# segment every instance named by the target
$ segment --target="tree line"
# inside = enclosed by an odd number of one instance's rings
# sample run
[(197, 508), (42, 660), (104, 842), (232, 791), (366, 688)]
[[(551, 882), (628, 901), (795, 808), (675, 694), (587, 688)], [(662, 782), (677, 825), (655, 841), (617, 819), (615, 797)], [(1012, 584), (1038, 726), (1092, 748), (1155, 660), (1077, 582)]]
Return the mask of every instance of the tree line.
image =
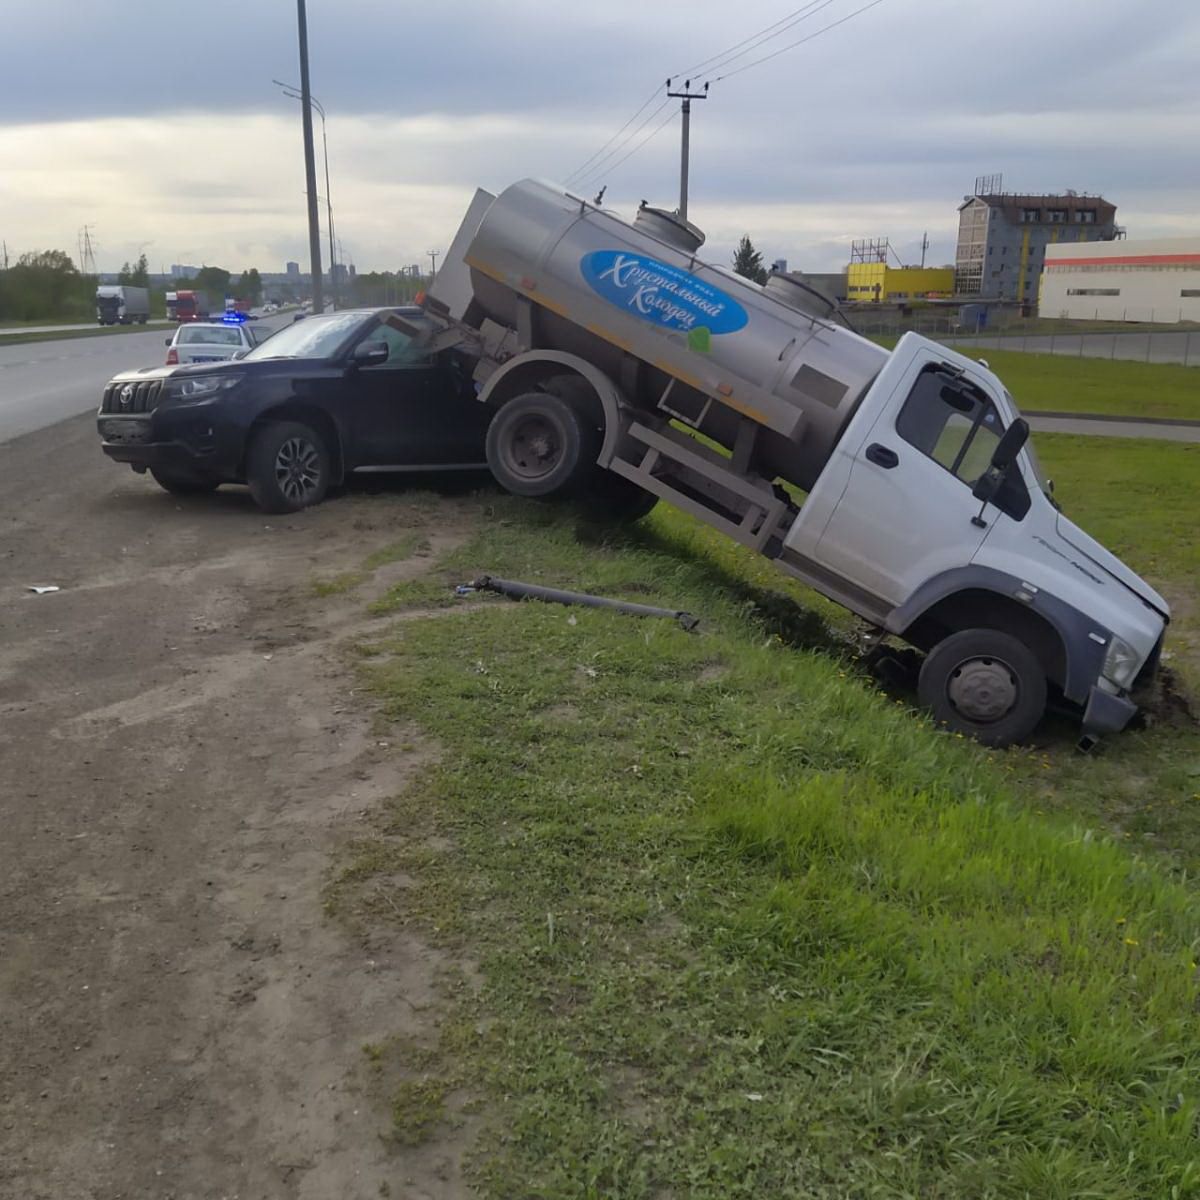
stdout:
[[(0, 321), (82, 321), (95, 319), (95, 295), (99, 280), (97, 276), (82, 274), (69, 254), (60, 250), (24, 252), (8, 269), (0, 269)], [(258, 268), (245, 269), (235, 281), (232, 273), (222, 268), (205, 266), (193, 276), (176, 280), (175, 288), (202, 290), (214, 301), (230, 295), (254, 305), (262, 301), (263, 285)], [(143, 253), (135, 262), (125, 262), (117, 274), (118, 284), (150, 288), (150, 273), (146, 257)], [(162, 290), (152, 292), (152, 310), (165, 308)]]

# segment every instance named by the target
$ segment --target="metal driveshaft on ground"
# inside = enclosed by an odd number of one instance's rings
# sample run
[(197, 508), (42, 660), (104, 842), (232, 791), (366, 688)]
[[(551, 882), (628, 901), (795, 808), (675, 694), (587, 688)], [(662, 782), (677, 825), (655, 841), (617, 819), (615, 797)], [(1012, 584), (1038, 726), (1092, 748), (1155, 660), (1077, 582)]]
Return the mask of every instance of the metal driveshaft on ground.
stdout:
[(630, 615), (667, 618), (677, 620), (683, 629), (691, 631), (699, 625), (699, 618), (683, 610), (673, 610), (587, 594), (557, 589), (485, 575), (473, 581), (472, 586), (478, 590), (489, 590), (518, 599), (533, 599), (545, 602), (613, 609)]

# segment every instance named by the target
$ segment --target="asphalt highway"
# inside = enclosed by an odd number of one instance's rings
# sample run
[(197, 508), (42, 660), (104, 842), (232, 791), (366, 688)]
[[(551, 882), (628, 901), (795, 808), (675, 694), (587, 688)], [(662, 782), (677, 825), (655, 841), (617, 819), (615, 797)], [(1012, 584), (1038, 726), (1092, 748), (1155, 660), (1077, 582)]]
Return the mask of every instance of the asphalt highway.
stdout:
[[(0, 444), (97, 407), (104, 384), (122, 369), (164, 364), (167, 351), (164, 341), (171, 332), (170, 327), (108, 337), (58, 339), (0, 347)], [(270, 318), (258, 324), (278, 329), (288, 318)]]

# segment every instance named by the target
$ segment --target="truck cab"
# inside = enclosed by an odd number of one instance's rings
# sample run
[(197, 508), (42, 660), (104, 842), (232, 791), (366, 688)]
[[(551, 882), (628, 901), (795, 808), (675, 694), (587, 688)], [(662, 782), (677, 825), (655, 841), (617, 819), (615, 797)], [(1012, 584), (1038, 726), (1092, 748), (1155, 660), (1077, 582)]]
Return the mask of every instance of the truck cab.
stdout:
[[(1137, 709), (1129, 694), (1142, 667), (1154, 667), (1170, 610), (1161, 596), (1063, 514), (1044, 478), (1012, 397), (988, 367), (914, 334), (906, 334), (867, 393), (784, 540), (779, 565), (891, 633), (928, 652), (920, 691), (935, 713), (987, 741), (1004, 742), (1029, 733), (1045, 705), (1047, 684), (1082, 710), (1084, 730), (1093, 735), (1122, 729)], [(1007, 465), (992, 463), (1005, 440), (1016, 449)], [(938, 649), (956, 638), (946, 654)]]

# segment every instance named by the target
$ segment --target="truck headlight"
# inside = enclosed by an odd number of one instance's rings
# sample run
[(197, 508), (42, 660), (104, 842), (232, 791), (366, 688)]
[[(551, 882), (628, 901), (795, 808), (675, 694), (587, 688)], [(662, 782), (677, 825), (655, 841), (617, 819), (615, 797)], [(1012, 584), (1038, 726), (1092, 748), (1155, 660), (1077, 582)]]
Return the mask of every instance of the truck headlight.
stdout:
[(227, 390), (237, 385), (243, 377), (240, 373), (231, 375), (210, 376), (195, 378), (187, 378), (172, 382), (171, 391), (174, 396), (184, 399), (198, 399), (216, 394), (221, 391)]
[(1140, 664), (1140, 657), (1133, 647), (1119, 637), (1112, 635), (1102, 670), (1104, 677), (1123, 689), (1130, 686)]

